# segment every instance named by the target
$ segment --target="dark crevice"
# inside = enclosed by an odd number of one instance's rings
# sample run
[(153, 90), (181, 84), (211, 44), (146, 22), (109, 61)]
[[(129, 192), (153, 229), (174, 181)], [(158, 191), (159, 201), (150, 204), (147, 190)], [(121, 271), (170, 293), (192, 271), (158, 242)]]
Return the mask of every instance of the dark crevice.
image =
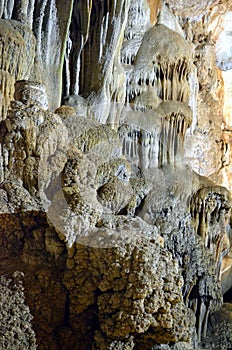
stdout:
[(223, 295), (223, 299), (224, 303), (232, 303), (232, 287)]

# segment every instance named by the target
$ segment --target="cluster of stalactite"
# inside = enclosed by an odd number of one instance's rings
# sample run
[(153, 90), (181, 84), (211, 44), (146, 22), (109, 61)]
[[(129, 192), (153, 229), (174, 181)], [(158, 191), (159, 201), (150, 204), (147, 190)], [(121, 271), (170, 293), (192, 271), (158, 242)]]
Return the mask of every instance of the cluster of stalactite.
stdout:
[(227, 235), (227, 227), (229, 223), (229, 219), (231, 204), (231, 200), (229, 191), (222, 187), (215, 187), (203, 188), (198, 191), (191, 200), (191, 212), (196, 232), (203, 239), (205, 247), (209, 249), (215, 261), (217, 277), (220, 280), (222, 259), (228, 254), (230, 248), (229, 239)]
[[(228, 235), (229, 223), (230, 219), (231, 199), (229, 191), (223, 187), (213, 186), (201, 188), (191, 199), (190, 208), (193, 226), (196, 234), (199, 236), (205, 251), (205, 255), (209, 256), (211, 268), (214, 272), (214, 283), (210, 282), (210, 274), (196, 281), (196, 285), (191, 291), (190, 304), (197, 317), (197, 324), (198, 338), (201, 339), (201, 336), (206, 336), (208, 324), (208, 320), (210, 312), (219, 308), (222, 302), (221, 287), (220, 281), (222, 276), (222, 260), (226, 257), (230, 250), (230, 243)], [(211, 291), (214, 284), (215, 290)]]
[(192, 50), (188, 42), (179, 34), (162, 24), (157, 24), (144, 34), (141, 44), (134, 60), (134, 65), (128, 74), (127, 89), (128, 100), (131, 101), (138, 95), (145, 91), (150, 87), (153, 88), (157, 96), (164, 100), (174, 100), (188, 103), (190, 97), (189, 78), (192, 68)]
[(191, 125), (191, 109), (184, 104), (185, 103), (169, 101), (165, 101), (160, 104), (156, 110), (146, 111), (146, 117), (144, 121), (143, 117), (145, 112), (137, 111), (130, 111), (126, 113), (121, 125), (120, 124), (119, 132), (123, 145), (123, 154), (135, 165), (142, 169), (161, 167), (166, 164), (176, 164), (178, 159), (182, 159), (186, 129)]
[[(125, 69), (129, 69), (131, 65), (133, 65), (138, 51), (142, 41), (144, 33), (147, 30), (149, 14), (150, 11), (148, 6), (145, 5), (145, 3), (138, 0), (132, 0), (130, 6), (128, 15), (128, 19), (124, 34), (124, 39), (121, 52), (121, 61), (124, 66), (125, 64)], [(155, 12), (154, 15), (155, 17)]]

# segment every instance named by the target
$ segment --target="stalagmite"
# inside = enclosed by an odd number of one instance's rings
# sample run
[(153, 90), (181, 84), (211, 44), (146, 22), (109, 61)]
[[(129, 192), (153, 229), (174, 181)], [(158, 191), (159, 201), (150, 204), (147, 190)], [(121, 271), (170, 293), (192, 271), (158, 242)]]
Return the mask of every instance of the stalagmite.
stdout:
[(29, 76), (32, 66), (35, 54), (34, 48), (35, 40), (33, 35), (29, 28), (17, 22), (12, 23), (8, 20), (4, 20), (0, 19), (0, 52), (2, 52), (0, 59), (0, 91), (2, 96), (2, 100), (0, 106), (0, 111), (1, 113), (0, 120), (5, 119), (7, 115), (7, 111), (10, 103), (13, 99), (14, 89), (14, 84), (16, 80), (27, 79)]
[(32, 103), (37, 103), (42, 108), (45, 110), (49, 109), (48, 108), (48, 104), (47, 95), (44, 85), (34, 82), (32, 82), (25, 80), (21, 81), (17, 81), (15, 85), (15, 92), (14, 97), (16, 101), (20, 101), (26, 104), (31, 102)]

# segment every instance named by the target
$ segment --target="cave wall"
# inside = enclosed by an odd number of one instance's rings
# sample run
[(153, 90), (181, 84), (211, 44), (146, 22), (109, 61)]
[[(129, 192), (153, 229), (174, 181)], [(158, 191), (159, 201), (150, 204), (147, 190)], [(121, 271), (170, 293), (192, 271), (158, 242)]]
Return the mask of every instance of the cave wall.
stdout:
[[(4, 348), (45, 349), (109, 350), (200, 349), (227, 349), (231, 347), (231, 289), (232, 285), (231, 174), (231, 36), (229, 27), (232, 10), (230, 1), (114, 0), (26, 1), (0, 0), (0, 229), (0, 292), (1, 322), (10, 336), (2, 338)], [(17, 329), (13, 322), (17, 315)]]

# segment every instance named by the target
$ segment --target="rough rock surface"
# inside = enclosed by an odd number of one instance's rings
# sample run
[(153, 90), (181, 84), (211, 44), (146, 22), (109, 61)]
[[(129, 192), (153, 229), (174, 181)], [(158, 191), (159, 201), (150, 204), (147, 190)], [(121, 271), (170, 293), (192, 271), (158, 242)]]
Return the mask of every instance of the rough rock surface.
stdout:
[(118, 0), (112, 1), (0, 0), (0, 287), (0, 348), (6, 349), (73, 350), (156, 350), (232, 349), (231, 329), (232, 247), (231, 208), (231, 133), (232, 129), (230, 20), (232, 10), (230, 1)]
[[(65, 284), (70, 293), (70, 321), (73, 329), (78, 333), (79, 325), (78, 315), (83, 313), (87, 309), (98, 309), (99, 327), (95, 332), (95, 341), (98, 349), (107, 349), (114, 339), (133, 339), (134, 346), (140, 349), (150, 349), (152, 344), (180, 340), (188, 340), (190, 335), (184, 331), (190, 329), (189, 310), (185, 307), (180, 289), (182, 282), (178, 275), (178, 265), (172, 261), (171, 255), (161, 248), (155, 234), (148, 238), (142, 231), (142, 227), (139, 221), (121, 223), (117, 231), (109, 233), (108, 228), (103, 228), (89, 232), (89, 240), (96, 238), (96, 245), (102, 246), (102, 241), (110, 239), (106, 236), (111, 235), (111, 242), (112, 248), (102, 249), (76, 245), (75, 253), (67, 259), (68, 269), (65, 275)], [(140, 235), (136, 238), (136, 229), (140, 226)], [(128, 224), (132, 232), (128, 235)], [(147, 233), (149, 228), (143, 227)], [(88, 272), (85, 270), (88, 265)]]
[(4, 276), (1, 276), (0, 281), (0, 302), (1, 308), (0, 321), (1, 325), (0, 336), (0, 348), (5, 349), (29, 349), (31, 350), (36, 349), (36, 340), (34, 331), (32, 329), (31, 321), (32, 317), (28, 307), (25, 304), (25, 300), (22, 283), (22, 274), (18, 272), (14, 272), (13, 278), (9, 279)]

